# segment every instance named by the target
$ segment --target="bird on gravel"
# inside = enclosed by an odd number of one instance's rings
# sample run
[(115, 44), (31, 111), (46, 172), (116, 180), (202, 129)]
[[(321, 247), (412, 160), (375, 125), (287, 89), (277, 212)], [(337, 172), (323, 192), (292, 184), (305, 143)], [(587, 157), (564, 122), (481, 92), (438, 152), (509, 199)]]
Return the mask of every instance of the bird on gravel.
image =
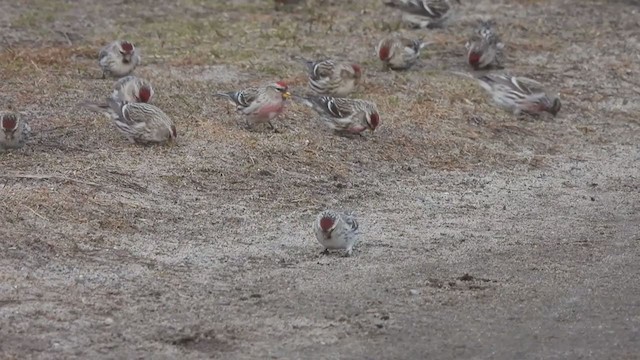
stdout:
[(113, 89), (112, 98), (126, 102), (139, 103), (137, 102), (149, 103), (155, 93), (152, 86), (147, 80), (130, 75), (117, 80), (114, 84)]
[(492, 97), (494, 102), (500, 107), (511, 112), (517, 116), (524, 114), (536, 115), (544, 112), (548, 112), (554, 116), (561, 110), (561, 102), (558, 96), (549, 94), (542, 84), (529, 78), (523, 77), (518, 77), (507, 74), (488, 74), (477, 77), (466, 73), (452, 72), (456, 74), (476, 79), (482, 88), (486, 90)]
[(342, 135), (355, 134), (362, 135), (361, 133), (366, 130), (375, 131), (381, 121), (377, 107), (375, 103), (366, 100), (343, 98), (337, 98), (325, 96), (308, 96), (304, 97), (294, 96), (295, 99), (300, 101), (317, 112), (321, 117), (324, 123), (330, 128)]
[(467, 62), (476, 70), (492, 66), (496, 68), (503, 68), (503, 62), (504, 56), (503, 52), (504, 46), (499, 37), (493, 29), (494, 21), (480, 21), (480, 23), (465, 46), (467, 50)]
[(172, 120), (160, 109), (153, 105), (145, 103), (129, 103), (113, 98), (107, 98), (107, 105), (92, 103), (84, 103), (83, 105), (94, 111), (105, 112), (113, 121), (119, 131), (132, 143), (145, 145), (152, 144), (163, 144), (168, 142), (172, 143), (176, 141), (177, 133), (176, 128)]
[(411, 39), (397, 34), (393, 34), (382, 39), (376, 47), (376, 52), (379, 58), (383, 63), (385, 67), (394, 70), (406, 70), (412, 67), (416, 62), (420, 55), (421, 50), (429, 44), (419, 40)]
[(275, 129), (271, 121), (280, 114), (284, 109), (285, 101), (291, 97), (286, 83), (279, 81), (279, 82), (258, 88), (254, 87), (236, 91), (215, 94), (215, 96), (227, 98), (236, 106), (236, 110), (244, 115), (247, 122), (247, 126), (251, 126), (261, 123), (268, 123), (271, 128)]
[(25, 120), (17, 113), (7, 113), (0, 115), (0, 151), (11, 149), (17, 149), (24, 146), (31, 132), (31, 129)]
[[(450, 0), (390, 0), (385, 2), (386, 6), (398, 9), (403, 13), (402, 19), (414, 28), (435, 28), (444, 26), (451, 16), (453, 11)], [(461, 1), (456, 0), (457, 4)]]
[(343, 97), (347, 96), (353, 92), (359, 83), (362, 75), (360, 64), (339, 61), (328, 59), (324, 60), (316, 61), (304, 60), (308, 73), (308, 85), (317, 95), (326, 95), (330, 96)]
[(107, 45), (100, 50), (99, 55), (99, 64), (103, 73), (103, 79), (108, 76), (118, 78), (126, 76), (132, 73), (139, 63), (140, 63), (141, 59), (135, 47), (131, 42), (118, 40)]
[(342, 213), (330, 210), (325, 210), (318, 215), (313, 225), (313, 229), (317, 240), (324, 247), (323, 254), (327, 254), (329, 249), (334, 250), (342, 249), (346, 250), (345, 256), (351, 256), (353, 252), (353, 247), (357, 244), (360, 235), (358, 222), (352, 213)]

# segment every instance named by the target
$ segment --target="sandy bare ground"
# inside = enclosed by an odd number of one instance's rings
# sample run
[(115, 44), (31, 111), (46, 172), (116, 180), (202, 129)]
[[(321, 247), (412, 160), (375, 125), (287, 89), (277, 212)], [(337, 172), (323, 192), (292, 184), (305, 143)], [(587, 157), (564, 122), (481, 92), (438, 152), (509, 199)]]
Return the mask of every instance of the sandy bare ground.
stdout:
[[(98, 1), (28, 0), (22, 4), (0, 1), (0, 109), (20, 110), (37, 134), (24, 150), (0, 154), (0, 358), (161, 359), (637, 359), (640, 351), (640, 8), (634, 2), (563, 0), (465, 2), (456, 21), (448, 29), (412, 32), (434, 43), (418, 67), (407, 73), (384, 73), (372, 53), (376, 42), (398, 23), (378, 1), (335, 1), (324, 6), (276, 13), (268, 1), (122, 1), (116, 5)], [(382, 128), (367, 139), (345, 139), (328, 133), (308, 110), (292, 103), (275, 133), (266, 128), (244, 131), (229, 105), (211, 97), (211, 93), (285, 78), (297, 92), (305, 89), (303, 70), (290, 56), (337, 56), (342, 54), (362, 63), (368, 79), (358, 96), (376, 101), (382, 114)], [(136, 72), (155, 83), (158, 105), (177, 121), (180, 141), (175, 148), (146, 148), (129, 145), (105, 119), (75, 106), (80, 101), (105, 97), (112, 82), (99, 79), (96, 57), (99, 47), (118, 37), (131, 39), (143, 52), (143, 65)], [(493, 107), (474, 83), (446, 74), (444, 70), (464, 70), (463, 45), (476, 17), (494, 16), (509, 50), (508, 70), (552, 84), (561, 94), (564, 107), (557, 118), (517, 119)], [(310, 231), (314, 216), (326, 206), (357, 212), (365, 235), (354, 257), (324, 256)]]

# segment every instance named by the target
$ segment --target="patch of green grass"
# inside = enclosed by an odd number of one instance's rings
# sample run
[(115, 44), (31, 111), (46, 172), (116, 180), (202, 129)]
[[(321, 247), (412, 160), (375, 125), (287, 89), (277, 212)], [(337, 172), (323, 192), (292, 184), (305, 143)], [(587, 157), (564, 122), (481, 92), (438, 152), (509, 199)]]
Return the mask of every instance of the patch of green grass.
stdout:
[(48, 28), (48, 25), (54, 22), (63, 13), (70, 9), (72, 5), (60, 0), (37, 0), (32, 1), (33, 5), (25, 9), (12, 23), (13, 26), (21, 28), (25, 28), (38, 29), (42, 30)]

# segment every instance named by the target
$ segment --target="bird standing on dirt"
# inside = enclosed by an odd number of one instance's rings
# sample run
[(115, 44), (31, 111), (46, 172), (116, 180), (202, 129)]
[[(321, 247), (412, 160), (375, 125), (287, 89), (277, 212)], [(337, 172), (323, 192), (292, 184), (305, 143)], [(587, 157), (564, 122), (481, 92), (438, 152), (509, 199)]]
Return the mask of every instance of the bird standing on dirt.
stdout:
[(103, 47), (99, 53), (99, 64), (103, 73), (103, 79), (108, 76), (118, 78), (131, 74), (140, 62), (141, 59), (134, 45), (127, 41), (122, 41), (118, 40)]
[(479, 27), (475, 29), (473, 34), (465, 46), (467, 50), (467, 62), (476, 70), (482, 69), (491, 66), (498, 68), (503, 68), (503, 60), (504, 56), (503, 52), (504, 46), (499, 37), (493, 29), (493, 21), (481, 21)]
[(416, 62), (420, 55), (420, 51), (428, 44), (418, 40), (409, 39), (403, 36), (395, 34), (386, 37), (380, 41), (376, 48), (376, 52), (379, 58), (383, 63), (385, 67), (394, 70), (406, 70), (412, 67)]
[(313, 229), (317, 240), (324, 248), (323, 253), (328, 253), (328, 249), (335, 250), (342, 249), (346, 250), (345, 256), (351, 256), (353, 252), (353, 248), (357, 243), (360, 235), (358, 222), (353, 214), (349, 213), (340, 213), (330, 210), (325, 210), (318, 215), (313, 225)]
[(492, 96), (494, 103), (517, 116), (524, 114), (536, 115), (544, 112), (548, 112), (554, 116), (561, 110), (561, 102), (558, 96), (548, 94), (542, 84), (534, 80), (524, 77), (518, 77), (506, 74), (487, 74), (476, 78), (470, 74), (454, 72), (456, 74), (476, 79), (482, 88), (486, 90)]
[[(412, 28), (435, 28), (444, 26), (451, 16), (453, 11), (450, 0), (390, 0), (385, 2), (386, 6), (399, 9), (403, 14), (403, 20), (409, 24)], [(459, 3), (459, 0), (455, 1)]]
[(17, 149), (24, 146), (31, 132), (31, 129), (25, 120), (17, 113), (7, 113), (0, 115), (0, 151), (11, 149)]
[(296, 96), (295, 98), (316, 111), (321, 117), (324, 123), (330, 128), (342, 135), (355, 134), (361, 135), (362, 131), (369, 130), (372, 132), (380, 125), (380, 116), (376, 104), (372, 102), (358, 99), (338, 98), (323, 96), (314, 96), (300, 97)]
[(330, 96), (343, 97), (347, 96), (353, 92), (361, 79), (362, 73), (361, 68), (359, 64), (336, 61), (329, 59), (318, 61), (311, 61), (305, 60), (308, 72), (308, 83), (310, 88), (318, 95), (326, 95)]
[(271, 121), (283, 112), (285, 102), (291, 95), (288, 91), (288, 85), (281, 80), (280, 82), (257, 88), (247, 88), (242, 90), (216, 94), (215, 96), (228, 98), (236, 107), (236, 110), (244, 115), (247, 122), (247, 126), (251, 126), (261, 123), (268, 123), (272, 129), (275, 129)]
[(147, 80), (131, 75), (117, 80), (114, 84), (113, 89), (112, 98), (127, 102), (139, 103), (137, 102), (149, 103), (154, 95), (154, 91), (152, 85)]
[(108, 98), (106, 108), (103, 104), (88, 103), (82, 104), (93, 111), (106, 112), (113, 121), (119, 131), (132, 143), (145, 145), (150, 144), (161, 144), (169, 142), (175, 142), (177, 135), (176, 127), (171, 119), (160, 109), (154, 105), (143, 103), (129, 103), (113, 98)]

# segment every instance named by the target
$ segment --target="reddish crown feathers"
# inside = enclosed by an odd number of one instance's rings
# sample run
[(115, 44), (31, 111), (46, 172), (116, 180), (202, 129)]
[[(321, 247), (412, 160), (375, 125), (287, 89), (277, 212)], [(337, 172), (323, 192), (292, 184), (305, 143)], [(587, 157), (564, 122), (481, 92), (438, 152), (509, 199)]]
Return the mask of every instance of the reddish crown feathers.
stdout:
[(3, 116), (0, 122), (0, 127), (4, 130), (12, 130), (16, 128), (17, 126), (17, 119), (15, 116), (11, 115), (6, 115), (4, 116)]
[(380, 119), (378, 114), (376, 113), (372, 113), (370, 116), (370, 123), (372, 128), (375, 129), (377, 128), (380, 122)]
[(124, 41), (120, 44), (123, 51), (128, 53), (133, 52), (134, 48), (134, 46), (132, 43), (125, 41)]
[(326, 232), (327, 231), (332, 227), (334, 223), (334, 219), (333, 219), (329, 217), (323, 217), (320, 221), (320, 226), (322, 230)]
[(149, 102), (149, 101), (151, 97), (151, 88), (147, 86), (144, 86), (140, 88), (139, 92), (138, 97), (140, 101), (145, 103)]
[(360, 75), (362, 72), (361, 67), (357, 64), (352, 64), (352, 67), (354, 71), (357, 74), (355, 75)]
[(379, 57), (381, 60), (385, 60), (389, 59), (390, 54), (390, 50), (388, 46), (384, 46), (380, 48), (379, 53)]

